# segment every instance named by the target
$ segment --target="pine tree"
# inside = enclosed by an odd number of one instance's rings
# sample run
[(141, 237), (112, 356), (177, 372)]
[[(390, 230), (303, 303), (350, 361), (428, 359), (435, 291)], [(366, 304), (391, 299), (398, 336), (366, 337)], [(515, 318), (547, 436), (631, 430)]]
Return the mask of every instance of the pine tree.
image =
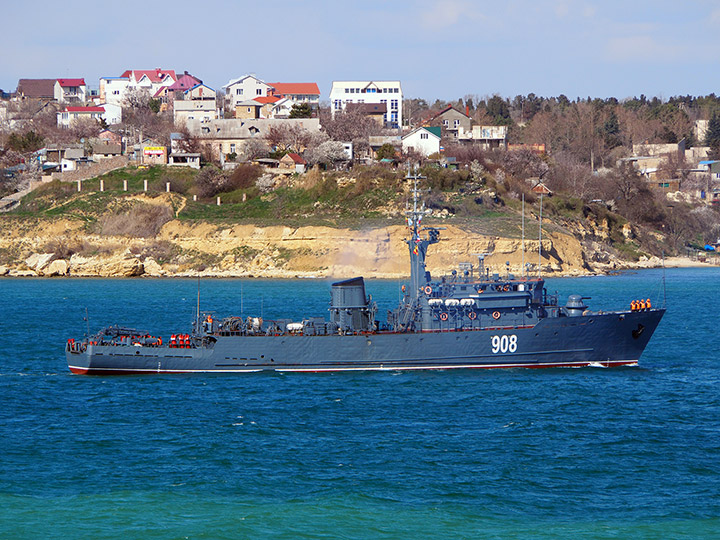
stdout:
[(720, 118), (714, 113), (711, 118), (708, 124), (708, 129), (707, 129), (705, 142), (707, 146), (709, 146), (714, 149), (718, 149), (720, 146)]

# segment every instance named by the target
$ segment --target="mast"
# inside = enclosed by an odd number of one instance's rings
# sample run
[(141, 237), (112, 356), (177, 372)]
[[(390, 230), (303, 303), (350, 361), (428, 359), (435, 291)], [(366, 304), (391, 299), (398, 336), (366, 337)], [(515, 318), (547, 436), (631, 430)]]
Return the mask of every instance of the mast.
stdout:
[[(427, 284), (429, 280), (426, 271), (425, 260), (428, 246), (435, 243), (439, 242), (439, 230), (435, 228), (421, 228), (422, 218), (431, 212), (425, 209), (424, 202), (420, 203), (420, 191), (418, 187), (418, 181), (424, 177), (412, 175), (408, 172), (406, 179), (413, 180), (413, 188), (411, 192), (413, 196), (412, 207), (406, 208), (407, 223), (410, 230), (410, 237), (406, 242), (409, 248), (411, 268), (411, 287), (410, 296), (413, 301), (418, 299), (420, 288)], [(420, 235), (423, 230), (428, 230), (428, 237), (424, 238)]]

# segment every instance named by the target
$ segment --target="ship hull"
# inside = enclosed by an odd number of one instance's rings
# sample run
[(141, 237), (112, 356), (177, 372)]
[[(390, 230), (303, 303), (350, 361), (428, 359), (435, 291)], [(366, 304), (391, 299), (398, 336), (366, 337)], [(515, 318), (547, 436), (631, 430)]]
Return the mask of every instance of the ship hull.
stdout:
[(615, 366), (636, 364), (665, 312), (662, 308), (642, 311), (618, 312), (569, 317), (545, 318), (533, 326), (408, 333), (372, 333), (349, 335), (309, 336), (302, 335), (258, 336), (218, 336), (214, 346), (206, 348), (179, 348), (124, 345), (106, 346), (90, 345), (82, 352), (65, 351), (70, 371), (80, 374), (192, 373), (197, 372), (242, 373), (265, 371), (295, 371), (314, 372), (368, 370), (416, 370), (420, 369), (581, 367), (590, 365)]

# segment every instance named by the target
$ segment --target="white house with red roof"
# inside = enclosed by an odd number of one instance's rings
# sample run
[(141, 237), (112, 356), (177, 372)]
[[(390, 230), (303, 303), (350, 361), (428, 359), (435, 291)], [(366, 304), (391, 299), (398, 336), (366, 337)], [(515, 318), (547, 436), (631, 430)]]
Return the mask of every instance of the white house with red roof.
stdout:
[(227, 97), (230, 101), (233, 109), (240, 103), (260, 97), (267, 97), (270, 93), (272, 87), (252, 74), (247, 75), (231, 80), (224, 86)]
[[(232, 80), (225, 85), (226, 94), (231, 101), (231, 107), (234, 108), (240, 103), (261, 98), (276, 97), (276, 102), (282, 99), (289, 100), (284, 103), (289, 103), (288, 110), (296, 103), (308, 103), (314, 111), (319, 107), (320, 92), (317, 83), (267, 83), (259, 79), (254, 75), (246, 75), (237, 79)], [(267, 117), (274, 117), (270, 112)], [(266, 100), (263, 105), (267, 104)]]
[(104, 120), (108, 125), (120, 123), (122, 119), (122, 110), (119, 105), (111, 104), (104, 104), (101, 106), (67, 106), (61, 111), (57, 113), (57, 123), (58, 127), (67, 128), (78, 122), (97, 121)]
[(158, 68), (152, 70), (127, 70), (119, 77), (100, 77), (99, 100), (106, 103), (123, 104), (128, 92), (134, 89), (145, 91), (151, 96), (155, 96), (162, 87), (169, 86), (175, 83), (178, 79), (174, 70), (165, 70)]
[(319, 107), (320, 93), (317, 83), (269, 83), (272, 88), (271, 95), (277, 96), (283, 98), (288, 99), (291, 105), (306, 103), (310, 105), (314, 111)]
[(85, 103), (87, 96), (87, 87), (83, 78), (64, 78), (62, 79), (57, 79), (54, 85), (54, 99), (61, 103)]

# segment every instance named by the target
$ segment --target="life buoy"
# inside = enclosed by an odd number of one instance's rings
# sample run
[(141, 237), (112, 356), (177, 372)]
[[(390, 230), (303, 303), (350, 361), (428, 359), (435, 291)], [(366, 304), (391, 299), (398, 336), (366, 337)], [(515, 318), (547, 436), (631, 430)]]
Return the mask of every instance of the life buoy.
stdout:
[(501, 315), (499, 311), (494, 311), (492, 314), (493, 319), (497, 320), (499, 319)]
[(476, 319), (477, 315), (474, 311), (471, 311), (468, 315), (469, 319), (474, 320)]
[(425, 294), (430, 295), (432, 294), (432, 287), (430, 286), (425, 286), (423, 290), (424, 290)]
[(439, 316), (440, 320), (445, 321), (449, 320), (448, 319), (448, 313), (444, 312), (441, 312)]
[(510, 287), (507, 283), (503, 288), (504, 291), (507, 292), (510, 290)]

